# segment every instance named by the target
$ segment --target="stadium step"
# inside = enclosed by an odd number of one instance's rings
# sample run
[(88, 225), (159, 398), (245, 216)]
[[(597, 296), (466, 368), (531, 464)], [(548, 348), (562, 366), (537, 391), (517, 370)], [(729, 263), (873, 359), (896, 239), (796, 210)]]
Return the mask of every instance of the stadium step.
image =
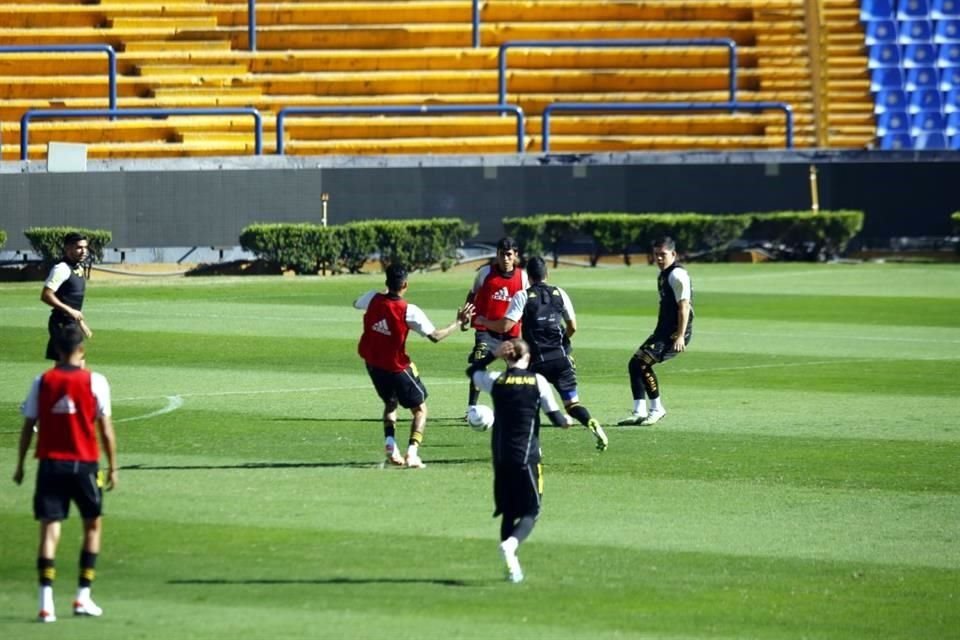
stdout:
[(231, 51), (231, 44), (228, 39), (203, 41), (199, 40), (172, 41), (168, 40), (149, 41), (149, 40), (130, 42), (125, 43), (124, 51), (130, 54), (164, 54), (170, 52), (184, 53), (188, 55), (196, 55), (211, 52), (215, 52), (220, 55)]
[(206, 63), (190, 65), (184, 64), (180, 65), (170, 64), (139, 64), (133, 69), (136, 74), (142, 76), (176, 76), (183, 77), (198, 76), (202, 77), (219, 76), (239, 77), (246, 76), (249, 72), (246, 64), (217, 64)]
[(113, 17), (107, 19), (107, 26), (112, 29), (128, 30), (139, 29), (167, 29), (177, 31), (188, 29), (213, 29), (218, 25), (215, 17), (202, 16), (196, 17), (178, 16), (176, 17)]

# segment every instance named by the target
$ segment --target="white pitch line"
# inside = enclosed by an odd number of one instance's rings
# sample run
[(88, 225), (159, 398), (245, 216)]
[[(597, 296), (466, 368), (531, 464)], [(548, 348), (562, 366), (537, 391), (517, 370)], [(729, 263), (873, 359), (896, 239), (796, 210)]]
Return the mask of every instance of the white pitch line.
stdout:
[[(329, 386), (321, 387), (273, 389), (242, 390), (207, 392), (181, 393), (174, 397), (219, 397), (249, 395), (281, 394), (290, 393), (308, 393), (370, 389), (370, 384), (364, 385), (353, 385), (333, 387)], [(154, 395), (120, 398), (114, 400), (117, 402), (140, 401), (153, 399), (159, 396)], [(461, 384), (461, 381), (435, 381), (430, 384), (431, 387), (444, 385)]]
[(148, 419), (174, 411), (182, 406), (184, 402), (180, 395), (175, 395), (171, 396), (165, 396), (168, 402), (163, 408), (146, 414), (116, 420), (113, 422), (118, 423), (129, 422)]

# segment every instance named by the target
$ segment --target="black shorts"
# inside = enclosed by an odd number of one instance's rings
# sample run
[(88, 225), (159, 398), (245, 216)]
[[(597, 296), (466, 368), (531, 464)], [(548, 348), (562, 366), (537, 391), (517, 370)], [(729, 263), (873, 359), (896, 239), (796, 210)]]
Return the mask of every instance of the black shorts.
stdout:
[(506, 464), (494, 465), (494, 494), (495, 508), (494, 517), (502, 514), (516, 518), (526, 516), (531, 516), (535, 518), (539, 515), (543, 490), (542, 471), (542, 465), (538, 463), (530, 465)]
[(530, 370), (541, 375), (557, 389), (564, 403), (577, 396), (577, 389), (576, 368), (572, 355), (531, 364)]
[(46, 349), (46, 359), (55, 361), (59, 360), (59, 355), (57, 351), (55, 342), (56, 338), (69, 328), (78, 326), (77, 322), (70, 318), (62, 317), (58, 315), (51, 314), (48, 323), (48, 331), (49, 337)]
[(404, 408), (411, 409), (419, 406), (425, 402), (428, 396), (427, 390), (420, 380), (416, 366), (412, 363), (403, 372), (392, 372), (380, 369), (367, 365), (367, 369), (377, 393), (386, 405), (395, 402)]
[(98, 463), (52, 460), (41, 460), (38, 467), (36, 487), (34, 498), (34, 514), (37, 521), (62, 520), (68, 518), (70, 502), (75, 502), (83, 518), (90, 519), (99, 517), (102, 513), (102, 484)]
[(469, 364), (482, 360), (488, 353), (495, 353), (503, 342), (510, 339), (509, 335), (505, 334), (500, 334), (487, 331), (475, 331), (475, 345), (467, 360)]
[[(661, 363), (679, 355), (679, 352), (675, 351), (673, 347), (673, 342), (669, 336), (665, 337), (655, 335), (651, 335), (637, 350), (633, 357), (638, 358), (650, 364)], [(689, 328), (684, 337), (686, 345), (689, 345), (692, 339), (692, 332)]]

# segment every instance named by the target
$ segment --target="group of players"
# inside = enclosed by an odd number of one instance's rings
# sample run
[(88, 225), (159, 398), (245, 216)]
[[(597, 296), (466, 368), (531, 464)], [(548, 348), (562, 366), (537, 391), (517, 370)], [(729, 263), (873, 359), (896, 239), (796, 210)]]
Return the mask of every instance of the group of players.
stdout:
[[(501, 516), (499, 548), (511, 582), (524, 580), (516, 549), (531, 533), (540, 511), (542, 479), (539, 437), (540, 413), (544, 412), (555, 426), (570, 427), (575, 419), (592, 433), (601, 452), (609, 446), (603, 427), (579, 401), (570, 337), (578, 330), (573, 304), (565, 290), (547, 283), (547, 265), (541, 257), (531, 257), (522, 269), (517, 243), (507, 236), (498, 242), (495, 262), (480, 269), (466, 300), (450, 324), (438, 330), (419, 307), (407, 301), (408, 275), (402, 264), (390, 264), (386, 270), (386, 292), (370, 291), (353, 302), (363, 313), (363, 330), (357, 350), (382, 401), (386, 464), (416, 469), (426, 467), (419, 453), (427, 417), (427, 391), (405, 349), (410, 329), (436, 343), (459, 330), (474, 329), (475, 343), (468, 359), (468, 411), (476, 405), (481, 391), (490, 393), (495, 414), (491, 438), (494, 477), (495, 516)], [(73, 604), (74, 615), (95, 617), (103, 614), (90, 595), (101, 543), (103, 489), (112, 489), (118, 484), (117, 445), (111, 418), (110, 387), (105, 377), (86, 368), (84, 338), (93, 335), (82, 313), (89, 243), (83, 234), (66, 235), (62, 260), (53, 267), (42, 289), (41, 300), (51, 307), (47, 356), (58, 364), (35, 379), (22, 409), (24, 418), (13, 481), (23, 483), (25, 459), (35, 433), (39, 436), (34, 456), (39, 460), (33, 504), (35, 517), (41, 525), (37, 560), (40, 622), (56, 621), (53, 593), (56, 550), (71, 501), (76, 504), (84, 522), (78, 588)], [(665, 416), (654, 366), (684, 351), (691, 338), (693, 322), (692, 293), (688, 272), (678, 263), (674, 240), (664, 237), (653, 244), (653, 257), (660, 270), (658, 281), (660, 304), (656, 329), (632, 356), (628, 366), (634, 411), (618, 425), (653, 425)], [(395, 439), (399, 406), (412, 411), (410, 434), (405, 454)], [(505, 360), (506, 372), (491, 372), (486, 368), (497, 359)], [(105, 472), (99, 466), (101, 444), (109, 464)], [(559, 392), (565, 411), (556, 403), (551, 385)]]
[[(578, 330), (574, 306), (564, 289), (547, 284), (547, 265), (539, 255), (528, 259), (525, 270), (519, 266), (519, 246), (508, 236), (497, 243), (495, 261), (480, 269), (466, 300), (448, 326), (438, 330), (420, 308), (405, 299), (408, 286), (407, 272), (399, 263), (387, 266), (385, 292), (373, 290), (356, 299), (353, 306), (364, 311), (363, 330), (358, 347), (376, 391), (384, 404), (383, 416), (386, 464), (416, 468), (426, 467), (419, 454), (427, 413), (427, 391), (405, 348), (410, 329), (436, 343), (454, 333), (457, 327), (475, 330), (475, 345), (468, 359), (469, 392), (467, 414), (476, 406), (481, 390), (491, 394), (494, 410), (492, 441), (495, 514), (501, 516), (500, 549), (511, 582), (524, 580), (516, 549), (530, 534), (539, 514), (542, 494), (542, 473), (539, 437), (541, 410), (555, 426), (569, 427), (575, 419), (592, 433), (601, 452), (610, 444), (602, 426), (579, 401), (570, 337)], [(692, 291), (688, 272), (677, 261), (675, 242), (666, 236), (653, 243), (653, 258), (660, 270), (658, 285), (660, 304), (656, 329), (631, 357), (628, 368), (633, 399), (633, 412), (617, 425), (654, 425), (666, 415), (653, 366), (683, 352), (691, 339), (693, 323)], [(412, 421), (406, 454), (402, 455), (396, 439), (397, 410), (401, 406), (412, 411)], [(508, 366), (504, 373), (487, 372), (486, 367), (500, 357)], [(565, 412), (556, 402), (550, 385), (560, 393)]]

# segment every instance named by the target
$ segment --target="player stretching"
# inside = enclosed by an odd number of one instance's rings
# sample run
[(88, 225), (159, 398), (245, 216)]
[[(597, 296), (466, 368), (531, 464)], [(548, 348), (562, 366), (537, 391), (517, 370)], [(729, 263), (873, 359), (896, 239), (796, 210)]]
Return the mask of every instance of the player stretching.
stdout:
[(678, 263), (674, 239), (664, 236), (653, 244), (653, 255), (660, 272), (658, 277), (659, 307), (658, 321), (653, 333), (637, 350), (629, 362), (628, 368), (634, 402), (634, 407), (631, 415), (617, 424), (621, 425), (654, 425), (667, 414), (662, 404), (659, 384), (652, 366), (672, 358), (685, 350), (691, 339), (694, 315), (690, 277), (686, 269)]
[(478, 316), (475, 321), (493, 331), (507, 332), (519, 323), (522, 327), (523, 338), (531, 349), (531, 370), (542, 375), (556, 388), (568, 413), (584, 426), (589, 429), (596, 439), (597, 448), (602, 451), (607, 448), (608, 440), (601, 425), (579, 401), (576, 374), (570, 339), (577, 329), (576, 316), (572, 302), (564, 289), (546, 284), (547, 266), (542, 257), (536, 256), (527, 261), (526, 270), (531, 283), (530, 287), (515, 294), (504, 317), (497, 321)]
[[(473, 324), (475, 331), (475, 344), (467, 363), (479, 362), (490, 354), (494, 354), (502, 341), (520, 336), (520, 326), (515, 326), (503, 332), (493, 332), (475, 319), (480, 316), (494, 321), (503, 318), (515, 293), (526, 289), (529, 285), (526, 272), (518, 266), (519, 252), (516, 242), (510, 237), (504, 237), (498, 241), (495, 262), (480, 269), (466, 300), (475, 306), (476, 314)], [(469, 386), (467, 414), (476, 404), (479, 396), (479, 389), (471, 382)]]
[(540, 410), (544, 411), (554, 425), (566, 427), (572, 424), (572, 419), (561, 411), (546, 380), (528, 369), (530, 361), (529, 347), (523, 340), (513, 339), (502, 343), (495, 354), (506, 361), (508, 368), (502, 373), (484, 371), (486, 361), (473, 362), (466, 372), (477, 387), (491, 394), (495, 416), (491, 438), (494, 480), (495, 516), (502, 515), (499, 549), (507, 567), (507, 578), (514, 583), (522, 582), (524, 576), (517, 555), (518, 546), (531, 534), (539, 515), (543, 490), (541, 456), (539, 440)]
[(37, 565), (40, 583), (38, 621), (56, 622), (53, 592), (55, 573), (55, 556), (61, 533), (61, 522), (68, 517), (70, 501), (75, 501), (83, 519), (83, 542), (80, 558), (79, 586), (73, 605), (74, 615), (101, 616), (102, 610), (92, 600), (90, 593), (101, 543), (102, 484), (103, 477), (99, 470), (98, 431), (108, 460), (107, 489), (113, 489), (118, 481), (115, 438), (111, 418), (110, 388), (105, 377), (81, 367), (84, 357), (83, 338), (80, 328), (74, 326), (57, 333), (54, 344), (59, 356), (58, 365), (36, 378), (22, 409), (24, 421), (19, 444), (17, 466), (13, 477), (14, 483), (21, 484), (24, 477), (24, 462), (36, 426), (39, 422), (36, 455), (39, 461), (34, 499), (34, 514), (41, 524)]
[[(384, 403), (383, 418), (386, 457), (389, 464), (411, 468), (425, 468), (419, 454), (419, 446), (422, 441), (427, 415), (427, 391), (420, 379), (416, 366), (411, 361), (405, 350), (407, 335), (411, 329), (434, 342), (439, 342), (455, 331), (461, 322), (469, 322), (474, 309), (470, 303), (458, 310), (456, 319), (447, 327), (438, 330), (419, 307), (406, 301), (403, 297), (408, 287), (406, 270), (400, 264), (391, 264), (386, 270), (386, 294), (373, 290), (354, 301), (354, 307), (365, 311), (363, 319), (363, 331), (358, 347), (376, 391)], [(395, 438), (398, 405), (410, 410), (413, 415), (406, 457), (401, 456)]]

